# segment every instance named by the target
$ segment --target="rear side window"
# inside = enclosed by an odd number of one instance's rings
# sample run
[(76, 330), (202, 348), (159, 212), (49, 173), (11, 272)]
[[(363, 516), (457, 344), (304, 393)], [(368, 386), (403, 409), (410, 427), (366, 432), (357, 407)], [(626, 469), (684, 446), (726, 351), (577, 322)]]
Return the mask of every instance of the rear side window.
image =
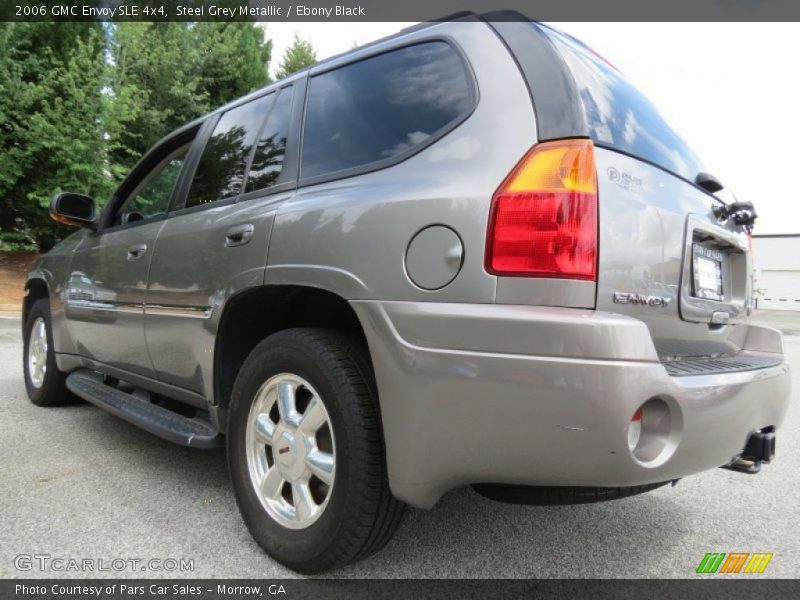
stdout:
[(281, 91), (268, 117), (263, 129), (260, 133), (246, 185), (245, 192), (267, 189), (277, 183), (282, 171), (285, 157), (289, 126), (291, 117), (292, 104), (294, 89), (290, 86)]
[(599, 144), (611, 147), (649, 161), (688, 180), (693, 180), (698, 173), (705, 170), (700, 159), (688, 142), (672, 128), (654, 105), (619, 72), (581, 42), (547, 27), (541, 28), (554, 44), (566, 63), (578, 88), (592, 139)]
[(382, 54), (312, 77), (308, 94), (304, 132), (301, 174), (306, 179), (366, 166), (379, 166), (383, 162), (400, 159), (445, 131), (472, 109), (475, 99), (471, 78), (462, 59), (454, 48), (442, 41), (417, 44)]
[(186, 208), (213, 202), (238, 195), (243, 185), (246, 166), (257, 135), (275, 95), (272, 93), (232, 109), (223, 114), (207, 143), (200, 160), (186, 202)]

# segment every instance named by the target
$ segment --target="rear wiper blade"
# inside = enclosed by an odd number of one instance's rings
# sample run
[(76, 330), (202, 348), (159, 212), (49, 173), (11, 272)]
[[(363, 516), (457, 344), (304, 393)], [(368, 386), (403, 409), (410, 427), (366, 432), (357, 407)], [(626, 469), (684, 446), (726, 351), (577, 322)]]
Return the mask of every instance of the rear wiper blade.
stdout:
[[(726, 205), (718, 206), (714, 206), (712, 210), (715, 217), (721, 221), (725, 221), (729, 219), (733, 219), (734, 223), (745, 228), (748, 233), (752, 231), (757, 215), (752, 202), (735, 201)], [(695, 178), (695, 184), (713, 194), (723, 189), (722, 183), (715, 177), (709, 173), (705, 172), (699, 172)]]

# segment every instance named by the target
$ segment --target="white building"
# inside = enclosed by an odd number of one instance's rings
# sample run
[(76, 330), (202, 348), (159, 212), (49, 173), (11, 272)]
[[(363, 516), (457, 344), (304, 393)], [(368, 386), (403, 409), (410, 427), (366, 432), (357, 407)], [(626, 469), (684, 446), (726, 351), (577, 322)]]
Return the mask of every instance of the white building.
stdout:
[(756, 307), (766, 309), (791, 310), (800, 311), (800, 234), (755, 234), (752, 239), (755, 273)]

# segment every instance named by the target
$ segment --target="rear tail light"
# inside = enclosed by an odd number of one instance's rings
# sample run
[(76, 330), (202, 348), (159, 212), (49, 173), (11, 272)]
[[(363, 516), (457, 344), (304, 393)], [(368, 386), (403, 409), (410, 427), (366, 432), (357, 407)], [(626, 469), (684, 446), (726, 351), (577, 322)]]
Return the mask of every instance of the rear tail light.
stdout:
[(598, 217), (596, 171), (592, 141), (583, 139), (572, 139), (538, 144), (532, 148), (502, 183), (493, 196), (487, 241), (485, 265), (487, 271), (495, 275), (562, 278), (589, 280), (596, 280), (597, 260)]

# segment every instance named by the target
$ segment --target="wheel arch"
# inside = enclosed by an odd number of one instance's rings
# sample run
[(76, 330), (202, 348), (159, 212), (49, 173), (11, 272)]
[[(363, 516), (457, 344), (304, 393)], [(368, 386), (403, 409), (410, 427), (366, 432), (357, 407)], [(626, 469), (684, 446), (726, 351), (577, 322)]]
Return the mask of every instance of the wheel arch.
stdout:
[(25, 284), (25, 293), (22, 305), (22, 326), (24, 330), (30, 310), (36, 301), (44, 298), (49, 299), (49, 287), (44, 277), (40, 275), (32, 275), (27, 280)]
[(317, 327), (349, 332), (360, 338), (366, 346), (366, 336), (358, 316), (348, 301), (340, 295), (322, 288), (300, 285), (266, 285), (245, 290), (230, 298), (226, 304), (217, 329), (214, 354), (214, 371), (213, 404), (223, 411), (227, 411), (232, 390), (240, 368), (254, 347), (268, 336), (280, 330), (297, 327)]

